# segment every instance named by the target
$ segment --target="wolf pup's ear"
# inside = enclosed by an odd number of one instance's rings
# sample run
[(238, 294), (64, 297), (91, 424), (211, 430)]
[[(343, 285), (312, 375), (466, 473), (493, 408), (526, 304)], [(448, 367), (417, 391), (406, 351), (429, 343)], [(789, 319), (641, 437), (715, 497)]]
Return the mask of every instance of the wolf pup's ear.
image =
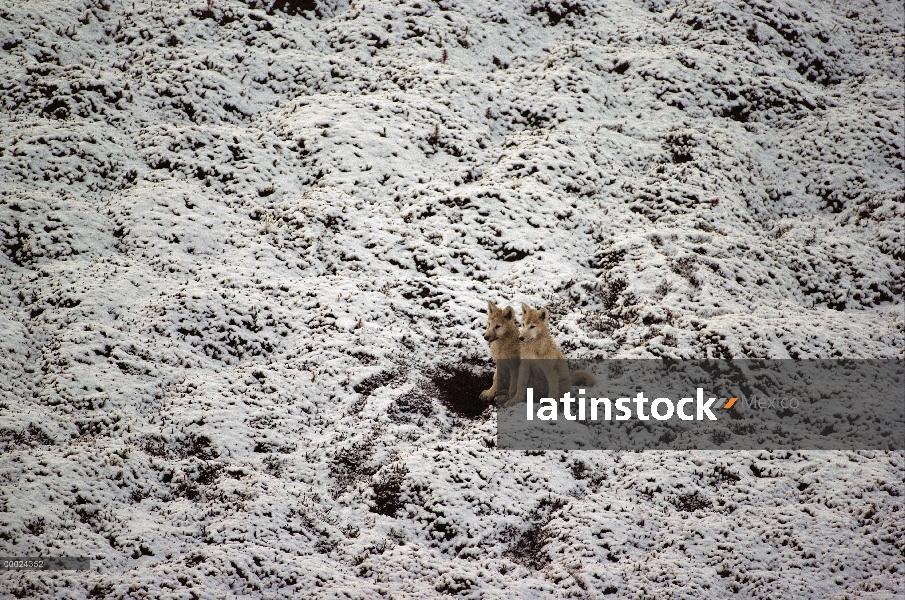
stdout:
[(524, 304), (521, 304), (522, 315), (524, 316), (532, 311), (531, 307), (523, 303)]
[(539, 317), (542, 321), (546, 321), (548, 318), (548, 312), (546, 308), (542, 308), (539, 312)]
[(499, 309), (492, 301), (488, 301), (488, 313), (490, 314), (494, 314), (494, 313), (499, 311)]
[(503, 318), (509, 320), (514, 319), (514, 311), (512, 307), (511, 306), (507, 306), (504, 310), (503, 308), (502, 314)]

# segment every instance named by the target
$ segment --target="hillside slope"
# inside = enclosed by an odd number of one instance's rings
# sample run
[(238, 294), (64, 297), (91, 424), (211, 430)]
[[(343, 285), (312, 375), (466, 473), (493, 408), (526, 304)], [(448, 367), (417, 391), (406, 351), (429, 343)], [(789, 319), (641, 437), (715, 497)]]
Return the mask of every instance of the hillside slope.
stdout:
[(490, 366), (483, 332), (486, 303), (548, 305), (559, 343), (568, 356), (590, 358), (902, 358), (905, 343), (903, 320), (905, 25), (897, 2), (538, 0), (511, 1), (333, 0), (298, 13), (299, 2), (0, 2), (0, 361), (0, 555), (90, 555), (93, 572), (2, 573), (0, 596), (60, 598), (378, 597), (433, 598), (439, 593), (477, 598), (600, 597), (890, 598), (903, 593), (905, 460), (900, 452), (518, 453), (494, 449), (494, 415), (473, 400)]

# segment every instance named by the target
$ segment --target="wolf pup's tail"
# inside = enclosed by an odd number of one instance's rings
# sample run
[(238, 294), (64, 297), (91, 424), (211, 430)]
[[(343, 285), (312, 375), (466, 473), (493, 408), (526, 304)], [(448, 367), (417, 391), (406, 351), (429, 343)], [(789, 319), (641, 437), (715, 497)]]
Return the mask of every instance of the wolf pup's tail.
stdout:
[(570, 372), (570, 376), (572, 385), (590, 387), (594, 385), (596, 380), (592, 374), (585, 370), (578, 370)]

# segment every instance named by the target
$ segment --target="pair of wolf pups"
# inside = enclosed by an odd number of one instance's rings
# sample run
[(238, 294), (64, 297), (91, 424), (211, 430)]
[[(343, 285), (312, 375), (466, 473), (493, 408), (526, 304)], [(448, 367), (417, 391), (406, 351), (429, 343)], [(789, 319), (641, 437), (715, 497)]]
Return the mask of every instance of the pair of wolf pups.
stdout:
[[(488, 325), (483, 337), (490, 343), (490, 352), (496, 363), (492, 387), (479, 395), (482, 400), (496, 400), (498, 396), (506, 395), (505, 406), (510, 406), (526, 401), (526, 392), (529, 384), (546, 383), (548, 397), (558, 399), (571, 390), (572, 385), (594, 386), (594, 377), (586, 371), (569, 372), (567, 361), (549, 332), (549, 312), (546, 308), (534, 309), (522, 303), (522, 323), (520, 329), (515, 321), (514, 309), (510, 306), (502, 309), (492, 302), (488, 302)], [(508, 391), (498, 389), (508, 383)]]

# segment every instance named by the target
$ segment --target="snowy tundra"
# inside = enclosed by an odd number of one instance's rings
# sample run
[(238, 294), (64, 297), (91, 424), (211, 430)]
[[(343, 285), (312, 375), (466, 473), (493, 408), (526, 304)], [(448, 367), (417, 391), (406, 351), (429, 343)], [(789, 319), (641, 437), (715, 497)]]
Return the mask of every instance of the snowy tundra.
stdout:
[(547, 308), (553, 336), (566, 356), (581, 358), (902, 358), (903, 352), (905, 30), (901, 2), (793, 0), (0, 0), (0, 554), (7, 556), (88, 556), (90, 571), (0, 571), (1, 598), (603, 598), (894, 598), (905, 594), (905, 458), (901, 452), (512, 452), (495, 448), (495, 412), (479, 400), (494, 367), (485, 340), (486, 302)]

